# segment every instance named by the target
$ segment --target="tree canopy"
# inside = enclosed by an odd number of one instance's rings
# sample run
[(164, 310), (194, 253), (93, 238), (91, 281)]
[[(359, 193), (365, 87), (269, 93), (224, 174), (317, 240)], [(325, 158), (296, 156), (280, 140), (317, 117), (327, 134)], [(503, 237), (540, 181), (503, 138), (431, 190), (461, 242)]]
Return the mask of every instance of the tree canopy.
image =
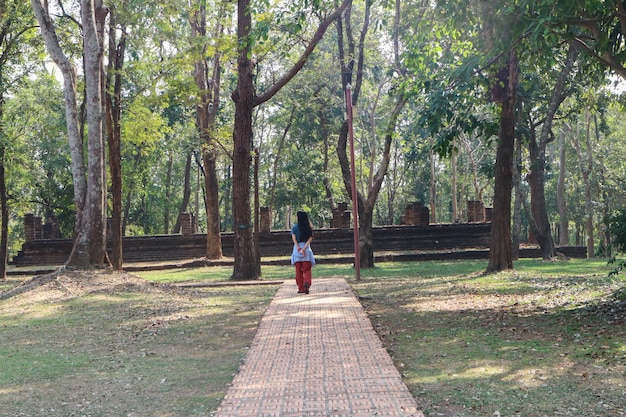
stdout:
[[(623, 2), (591, 0), (433, 2), (416, 0), (350, 2), (301, 1), (220, 3), (212, 1), (172, 2), (74, 0), (66, 2), (32, 0), (30, 5), (10, 0), (0, 5), (0, 148), (6, 175), (6, 235), (8, 257), (16, 253), (24, 239), (22, 217), (26, 212), (57, 220), (64, 237), (79, 236), (82, 212), (103, 222), (83, 235), (105, 236), (105, 217), (119, 217), (120, 234), (168, 234), (179, 230), (178, 214), (192, 212), (197, 232), (210, 234), (212, 243), (222, 233), (234, 233), (236, 240), (234, 279), (255, 279), (261, 275), (258, 249), (254, 242), (256, 205), (270, 207), (272, 229), (288, 229), (297, 210), (307, 210), (316, 228), (329, 227), (340, 203), (352, 201), (347, 160), (344, 89), (351, 84), (355, 106), (356, 173), (363, 247), (360, 258), (373, 266), (371, 226), (402, 224), (406, 205), (419, 201), (429, 208), (431, 222), (468, 222), (468, 200), (494, 209), (494, 222), (503, 233), (492, 238), (504, 254), (492, 269), (512, 267), (511, 241), (539, 242), (547, 257), (554, 256), (561, 242), (588, 246), (590, 256), (605, 254), (613, 242), (609, 218), (625, 206), (624, 134), (621, 79), (626, 78), (623, 33)], [(222, 257), (218, 245), (207, 249), (207, 257)], [(107, 263), (92, 253), (89, 264)], [(109, 145), (119, 140), (119, 152)], [(119, 178), (112, 173), (119, 162)]]

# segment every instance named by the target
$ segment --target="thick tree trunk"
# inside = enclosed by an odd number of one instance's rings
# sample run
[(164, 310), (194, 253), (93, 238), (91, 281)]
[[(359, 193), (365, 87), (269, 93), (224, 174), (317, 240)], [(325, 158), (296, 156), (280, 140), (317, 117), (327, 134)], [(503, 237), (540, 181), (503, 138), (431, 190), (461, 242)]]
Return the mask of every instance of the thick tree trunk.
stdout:
[[(206, 47), (202, 47), (202, 57), (194, 65), (194, 79), (200, 95), (196, 108), (196, 127), (203, 144), (202, 157), (203, 161), (206, 196), (207, 243), (206, 254), (207, 259), (222, 259), (221, 226), (219, 208), (219, 185), (216, 171), (218, 153), (213, 138), (216, 116), (219, 106), (221, 71), (219, 51), (213, 57), (213, 64), (211, 80), (209, 83), (208, 67), (206, 57)], [(202, 1), (192, 21), (192, 35), (202, 39), (206, 38), (206, 6)], [(218, 35), (222, 32), (219, 22), (216, 31)]]
[(109, 157), (109, 166), (111, 181), (112, 207), (111, 238), (111, 262), (113, 269), (120, 271), (123, 267), (123, 245), (122, 222), (122, 182), (121, 159), (121, 92), (122, 86), (121, 71), (123, 67), (126, 41), (125, 30), (120, 31), (120, 39), (116, 41), (117, 28), (115, 24), (115, 14), (111, 13), (111, 18), (109, 36), (109, 68), (107, 76), (106, 114)]
[(203, 155), (203, 162), (205, 173), (206, 201), (207, 223), (207, 251), (206, 255), (208, 259), (220, 259), (223, 255), (222, 251), (221, 232), (221, 224), (219, 212), (219, 199), (218, 194), (219, 188), (219, 184), (216, 171), (217, 167), (216, 160), (217, 156), (215, 151), (211, 152), (205, 151)]
[(238, 0), (237, 22), (238, 54), (237, 64), (238, 70), (238, 78), (237, 87), (232, 96), (235, 106), (235, 117), (233, 133), (233, 193), (234, 265), (232, 279), (237, 280), (247, 280), (258, 279), (260, 267), (253, 242), (253, 235), (251, 221), (250, 196), (250, 178), (251, 150), (253, 134), (252, 127), (253, 108), (270, 99), (283, 87), (301, 70), (323, 36), (328, 27), (348, 5), (351, 0), (346, 0), (322, 21), (301, 56), (295, 64), (263, 94), (255, 96), (253, 74), (253, 66), (251, 60), (251, 43), (249, 39), (252, 27), (250, 0)]
[(374, 267), (374, 255), (373, 232), (373, 210), (360, 210), (359, 219), (359, 260), (361, 268), (370, 268)]
[(102, 95), (103, 69), (102, 39), (98, 36), (98, 24), (103, 22), (107, 12), (99, 1), (95, 3), (89, 0), (81, 0), (81, 22), (83, 27), (84, 47), (84, 58), (88, 136), (87, 142), (88, 146), (87, 194), (84, 212), (78, 227), (74, 242), (74, 246), (66, 265), (72, 267), (101, 267), (108, 264), (106, 249), (106, 230), (104, 162), (103, 129), (103, 99)]
[(506, 94), (502, 102), (501, 116), (499, 132), (499, 141), (496, 158), (493, 215), (490, 245), (489, 261), (486, 272), (495, 272), (513, 268), (511, 245), (511, 198), (514, 148), (515, 144), (515, 111), (518, 70), (517, 57), (515, 51), (510, 51), (508, 62), (508, 74), (506, 86)]
[(40, 0), (31, 0), (34, 12), (39, 24), (40, 30), (48, 52), (55, 63), (59, 68), (63, 77), (63, 84), (66, 125), (70, 149), (74, 196), (74, 201), (76, 210), (75, 223), (75, 231), (79, 227), (83, 214), (87, 192), (87, 186), (82, 135), (79, 122), (77, 92), (77, 78), (76, 71), (73, 65), (61, 49), (54, 26), (47, 9)]
[(541, 248), (542, 256), (544, 260), (552, 259), (556, 255), (555, 248), (551, 233), (551, 228), (547, 214), (545, 198), (545, 148), (541, 149), (538, 145), (534, 134), (531, 132), (529, 147), (531, 163), (531, 172), (526, 176), (530, 187), (531, 199), (531, 214), (536, 221), (532, 222), (534, 235)]
[(258, 279), (258, 268), (256, 264), (250, 204), (250, 181), (251, 147), (253, 134), (252, 127), (252, 121), (254, 102), (253, 66), (250, 60), (251, 48), (249, 39), (252, 22), (250, 7), (250, 0), (238, 0), (238, 39), (240, 39), (237, 63), (238, 73), (238, 81), (237, 88), (232, 95), (235, 105), (235, 116), (233, 136), (233, 192), (234, 266), (231, 280), (251, 280)]

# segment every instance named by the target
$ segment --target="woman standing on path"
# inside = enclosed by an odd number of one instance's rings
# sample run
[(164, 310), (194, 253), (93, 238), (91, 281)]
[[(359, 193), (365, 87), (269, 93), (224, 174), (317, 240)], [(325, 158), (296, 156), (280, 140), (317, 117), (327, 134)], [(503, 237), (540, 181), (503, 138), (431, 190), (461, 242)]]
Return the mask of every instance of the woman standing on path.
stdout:
[(303, 293), (308, 294), (312, 282), (311, 269), (315, 262), (315, 258), (310, 246), (313, 239), (313, 233), (312, 226), (309, 220), (307, 213), (303, 211), (297, 211), (297, 223), (292, 228), (291, 232), (292, 240), (294, 244), (291, 257), (291, 264), (295, 265), (296, 273), (296, 281), (298, 288), (298, 293)]

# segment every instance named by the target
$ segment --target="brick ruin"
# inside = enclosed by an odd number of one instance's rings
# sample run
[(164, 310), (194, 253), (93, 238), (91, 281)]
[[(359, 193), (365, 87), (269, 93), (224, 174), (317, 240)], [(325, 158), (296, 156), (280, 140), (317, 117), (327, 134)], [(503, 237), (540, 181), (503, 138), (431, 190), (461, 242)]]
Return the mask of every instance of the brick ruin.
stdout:
[(44, 239), (46, 240), (62, 238), (58, 222), (55, 216), (48, 216), (44, 224), (42, 217), (31, 214), (26, 214), (24, 217), (24, 225), (25, 241), (28, 242), (36, 240)]
[[(53, 215), (46, 217), (44, 223), (42, 217), (27, 213), (24, 218), (25, 241), (58, 239), (62, 238), (57, 218)], [(413, 202), (406, 205), (401, 225), (426, 226), (430, 225), (430, 209), (421, 202)], [(352, 210), (348, 210), (348, 203), (342, 201), (332, 212), (332, 217), (330, 225), (330, 229), (351, 229)], [(492, 209), (484, 207), (481, 201), (468, 200), (467, 203), (468, 223), (491, 222), (492, 218)], [(182, 236), (191, 236), (197, 233), (196, 223), (194, 214), (186, 212), (179, 214)], [(269, 233), (272, 229), (272, 224), (270, 207), (260, 207), (260, 233)], [(109, 226), (111, 219), (107, 219)]]

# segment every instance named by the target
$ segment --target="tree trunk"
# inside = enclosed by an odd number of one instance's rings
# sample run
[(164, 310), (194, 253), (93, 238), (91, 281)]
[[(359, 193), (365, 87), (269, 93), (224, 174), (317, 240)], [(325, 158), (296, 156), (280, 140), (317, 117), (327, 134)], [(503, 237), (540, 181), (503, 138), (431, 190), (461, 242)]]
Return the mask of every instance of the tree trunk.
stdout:
[(283, 87), (301, 70), (323, 36), (328, 27), (348, 5), (351, 0), (346, 0), (322, 21), (302, 54), (296, 63), (263, 94), (255, 96), (253, 74), (253, 66), (251, 60), (251, 44), (250, 39), (252, 24), (250, 5), (251, 0), (238, 0), (237, 23), (238, 50), (237, 67), (238, 71), (237, 88), (232, 94), (232, 98), (235, 104), (235, 116), (233, 134), (233, 200), (234, 256), (233, 280), (252, 280), (258, 278), (260, 267), (253, 243), (250, 202), (250, 180), (251, 150), (253, 134), (252, 125), (253, 109), (271, 98)]
[(436, 213), (437, 203), (436, 199), (437, 191), (436, 187), (435, 168), (436, 163), (435, 158), (435, 154), (433, 148), (433, 138), (431, 138), (431, 145), (429, 148), (430, 172), (430, 212), (431, 210), (430, 216), (433, 223), (437, 223), (437, 217)]
[(253, 182), (254, 180), (254, 201), (253, 205), (254, 237), (255, 263), (257, 266), (257, 272), (258, 276), (261, 276), (261, 265), (260, 242), (260, 206), (259, 183), (259, 149), (257, 146), (254, 153)]
[(530, 126), (529, 148), (531, 163), (531, 171), (528, 177), (531, 191), (531, 211), (537, 227), (533, 230), (542, 250), (542, 256), (544, 260), (552, 259), (556, 254), (554, 242), (548, 217), (545, 196), (546, 148), (551, 139), (553, 121), (559, 106), (564, 101), (566, 83), (578, 55), (577, 43), (571, 42), (565, 63), (557, 78), (543, 123), (539, 140), (535, 136), (534, 128)]
[(120, 271), (123, 267), (123, 245), (122, 222), (122, 182), (121, 159), (121, 94), (122, 84), (121, 71), (123, 67), (126, 41), (125, 30), (121, 30), (120, 39), (116, 42), (117, 29), (115, 23), (115, 13), (111, 13), (109, 37), (109, 68), (107, 76), (107, 87), (106, 105), (108, 146), (109, 154), (109, 167), (111, 179), (112, 208), (111, 237), (111, 262), (113, 269)]
[[(187, 211), (188, 209), (191, 196), (191, 177), (192, 155), (192, 151), (188, 151), (185, 167), (184, 177), (183, 196), (178, 212), (179, 214)], [(181, 233), (181, 226), (180, 215), (179, 215), (175, 224), (173, 232), (175, 234)]]
[[(603, 216), (603, 223), (604, 231), (603, 236), (604, 256), (608, 258), (612, 258), (612, 245), (611, 240), (612, 234), (610, 229), (611, 217), (611, 203), (608, 190), (606, 184), (604, 157), (602, 152), (598, 152), (598, 165), (599, 169), (598, 175), (599, 181), (598, 181), (601, 186), (601, 193), (603, 202), (602, 206)], [(596, 139), (596, 143), (600, 144), (600, 135), (597, 117), (594, 113), (594, 122)]]
[[(196, 127), (203, 144), (202, 157), (203, 161), (206, 196), (207, 243), (206, 252), (207, 259), (222, 259), (221, 226), (219, 208), (219, 185), (216, 171), (218, 153), (213, 139), (216, 117), (219, 106), (219, 102), (221, 83), (221, 74), (220, 55), (217, 51), (213, 57), (213, 64), (211, 80), (208, 79), (208, 67), (206, 57), (206, 46), (203, 46), (200, 59), (194, 65), (194, 79), (200, 93), (199, 99), (196, 105)], [(192, 37), (206, 38), (206, 6), (204, 2), (201, 3), (192, 22)], [(216, 30), (216, 37), (221, 34), (221, 26), (218, 22)]]
[(489, 261), (486, 272), (495, 272), (513, 268), (511, 245), (511, 207), (512, 169), (515, 141), (515, 111), (518, 70), (517, 57), (515, 51), (511, 51), (507, 62), (508, 72), (506, 87), (506, 93), (502, 103), (499, 133), (499, 141), (496, 158), (493, 215), (490, 243)]
[(360, 266), (364, 268), (370, 268), (374, 267), (374, 255), (373, 232), (373, 210), (359, 210), (359, 258)]
[(549, 221), (547, 214), (545, 198), (545, 148), (541, 149), (538, 145), (533, 131), (530, 135), (529, 147), (531, 163), (531, 169), (527, 177), (530, 188), (531, 200), (530, 204), (531, 208), (531, 214), (536, 221), (532, 222), (534, 235), (541, 248), (542, 256), (544, 260), (552, 259), (556, 254)]
[[(5, 145), (0, 143), (0, 219), (1, 223), (0, 228), (0, 281), (6, 280), (6, 275), (8, 252), (8, 228), (9, 214), (7, 198), (7, 194), (5, 170)], [(0, 120), (2, 120), (2, 109), (4, 102), (2, 95), (2, 91), (0, 91)], [(0, 125), (0, 131), (2, 128)]]
[(331, 213), (338, 208), (334, 198), (328, 173), (328, 169), (330, 158), (329, 152), (330, 144), (330, 132), (324, 110), (324, 104), (320, 102), (320, 107), (318, 111), (319, 117), (320, 132), (323, 140), (324, 151), (323, 154), (323, 171), (324, 175), (323, 180), (323, 184), (325, 192), (325, 196)]
[(166, 168), (165, 193), (164, 221), (164, 234), (170, 234), (170, 214), (171, 192), (172, 173), (173, 165), (173, 155), (169, 152)]
[(75, 233), (78, 229), (84, 214), (85, 202), (87, 194), (87, 186), (82, 135), (79, 122), (77, 92), (77, 78), (76, 71), (73, 65), (61, 49), (54, 26), (47, 9), (47, 1), (45, 8), (40, 0), (30, 0), (33, 7), (46, 48), (52, 59), (59, 68), (63, 77), (63, 84), (66, 125), (70, 149), (75, 208), (76, 212), (75, 219)]
[(593, 162), (594, 158), (590, 132), (591, 126), (591, 122), (589, 113), (585, 114), (585, 137), (587, 156), (584, 155), (580, 144), (579, 132), (573, 132), (573, 140), (576, 150), (579, 162), (579, 166), (583, 179), (585, 191), (585, 206), (586, 220), (585, 224), (586, 230), (586, 238), (587, 254), (588, 258), (593, 258), (595, 253), (594, 245), (593, 214), (592, 186), (591, 181), (591, 174), (593, 166)]
[(557, 203), (559, 215), (559, 239), (558, 243), (561, 245), (569, 245), (569, 223), (567, 207), (565, 196), (566, 157), (566, 150), (565, 135), (562, 129), (559, 133), (559, 171), (557, 187)]
[(237, 61), (238, 75), (237, 89), (231, 94), (235, 104), (235, 115), (233, 135), (233, 194), (234, 266), (231, 280), (253, 280), (258, 278), (258, 270), (253, 243), (250, 202), (250, 180), (251, 146), (253, 134), (252, 127), (252, 121), (254, 102), (253, 66), (250, 60), (251, 52), (251, 46), (249, 40), (252, 22), (250, 7), (250, 0), (238, 0), (238, 24), (237, 31), (239, 48)]
[(513, 179), (515, 198), (513, 213), (512, 244), (512, 260), (519, 260), (519, 253), (521, 238), (521, 216), (522, 200), (524, 197), (521, 188), (522, 166), (521, 160), (522, 158), (522, 142), (521, 137), (517, 136), (516, 141), (514, 162)]
[(103, 119), (103, 99), (102, 95), (103, 71), (102, 39), (98, 36), (98, 25), (104, 21), (107, 11), (99, 1), (95, 3), (89, 0), (81, 0), (81, 20), (84, 37), (84, 60), (88, 135), (87, 139), (88, 147), (87, 193), (84, 213), (79, 223), (72, 251), (66, 265), (80, 268), (105, 266), (108, 262), (106, 251), (106, 226), (105, 197), (106, 199), (104, 172)]
[(216, 171), (217, 169), (216, 157), (217, 159), (216, 151), (211, 152), (205, 151), (203, 154), (203, 163), (205, 171), (206, 202), (207, 222), (207, 259), (222, 259), (221, 223), (219, 212), (219, 184)]

